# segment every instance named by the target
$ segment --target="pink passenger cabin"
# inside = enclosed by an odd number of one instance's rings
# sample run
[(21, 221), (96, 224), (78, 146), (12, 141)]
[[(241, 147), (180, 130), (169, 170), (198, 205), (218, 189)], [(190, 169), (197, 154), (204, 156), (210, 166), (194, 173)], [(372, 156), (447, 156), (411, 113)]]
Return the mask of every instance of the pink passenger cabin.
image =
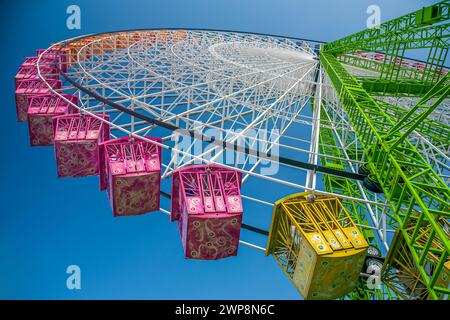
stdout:
[[(133, 139), (129, 137), (124, 137), (108, 141), (102, 144), (100, 151), (101, 160), (100, 183), (101, 190), (107, 189), (107, 192), (114, 216), (129, 216), (138, 215), (153, 211), (159, 210), (160, 206), (161, 157), (161, 147), (153, 143), (139, 139)], [(148, 139), (162, 144), (161, 138), (146, 137)]]
[[(27, 114), (29, 103), (31, 98), (40, 95), (48, 95), (52, 93), (52, 91), (44, 81), (40, 80), (23, 80), (18, 82), (17, 88), (15, 91), (16, 109), (17, 113), (18, 121), (23, 122), (27, 121)], [(62, 85), (61, 81), (56, 79), (48, 79), (47, 81), (51, 88), (55, 90), (61, 89)]]
[(420, 62), (415, 62), (411, 64), (413, 65), (412, 66), (415, 70), (420, 71), (424, 71), (425, 69), (425, 64)]
[(32, 146), (50, 146), (54, 144), (54, 140), (53, 117), (63, 115), (70, 113), (77, 113), (78, 109), (71, 105), (71, 103), (78, 105), (78, 99), (76, 95), (61, 94), (61, 96), (54, 94), (50, 94), (48, 95), (38, 95), (31, 98), (29, 104), (27, 113), (30, 142)]
[[(57, 173), (59, 178), (72, 177), (82, 177), (96, 175), (100, 174), (100, 144), (109, 139), (109, 125), (103, 121), (91, 116), (76, 114), (70, 114), (61, 116), (55, 117), (53, 121), (55, 153), (57, 165)], [(108, 120), (110, 118), (104, 115), (97, 116)]]
[[(26, 67), (34, 66), (35, 68), (37, 65), (38, 60), (39, 62), (39, 58), (38, 56), (34, 56), (32, 57), (27, 57), (21, 66)], [(52, 60), (48, 58), (46, 58), (40, 60), (40, 64), (45, 65), (50, 65), (52, 62)]]
[(381, 62), (383, 62), (385, 59), (385, 55), (380, 53), (375, 53), (374, 56), (374, 60)]
[[(45, 53), (45, 49), (38, 49), (37, 52), (37, 56), (27, 57), (20, 67), (18, 72), (15, 77), (15, 84), (17, 90), (18, 83), (22, 80), (39, 80), (38, 68), (37, 64), (39, 60), (39, 69), (42, 76), (47, 79), (59, 79), (59, 70), (66, 73), (66, 57), (64, 52), (59, 53), (59, 51), (55, 49), (51, 49), (46, 52)], [(42, 55), (41, 59), (40, 57), (41, 53)]]
[(61, 72), (67, 72), (67, 56), (65, 52), (63, 51), (59, 51), (59, 49), (38, 49), (36, 53), (37, 53), (38, 58), (42, 53), (44, 61), (48, 62), (56, 67), (55, 63), (57, 63)]
[[(15, 77), (15, 86), (17, 90), (17, 88), (19, 83), (23, 80), (40, 80), (38, 70), (39, 69), (35, 66), (21, 66), (18, 72)], [(47, 66), (45, 67), (40, 67), (40, 71), (42, 76), (46, 79), (58, 79), (59, 77), (58, 71), (57, 71), (56, 67), (52, 66)]]
[(402, 64), (402, 58), (398, 57), (396, 57), (394, 61), (394, 64), (397, 65), (397, 66)]
[(237, 255), (243, 211), (240, 189), (241, 185), (241, 175), (238, 171), (232, 170), (216, 165), (195, 165), (180, 168), (174, 171), (173, 175), (171, 209), (171, 221), (177, 220), (182, 241), (184, 252), (186, 258), (206, 260), (214, 260)]

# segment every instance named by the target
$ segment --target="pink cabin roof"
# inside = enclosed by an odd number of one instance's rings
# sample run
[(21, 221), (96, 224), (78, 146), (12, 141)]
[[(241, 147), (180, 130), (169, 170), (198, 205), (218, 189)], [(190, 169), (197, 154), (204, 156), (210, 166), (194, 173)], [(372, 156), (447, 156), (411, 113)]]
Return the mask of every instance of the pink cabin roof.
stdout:
[(66, 53), (63, 51), (59, 51), (59, 49), (50, 49), (46, 51), (45, 53), (46, 49), (38, 49), (36, 53), (37, 53), (38, 58), (41, 54), (44, 54), (42, 58), (47, 62), (50, 62), (54, 64), (56, 62), (55, 59), (57, 59), (60, 65), (61, 71), (66, 72), (67, 70), (67, 64), (66, 66), (67, 58)]
[[(76, 141), (97, 140), (104, 141), (109, 139), (109, 126), (104, 123), (103, 121), (88, 115), (82, 116), (78, 114), (72, 114), (55, 117), (53, 121), (53, 125), (55, 141)], [(98, 114), (97, 116), (108, 120), (110, 116)], [(77, 96), (74, 96), (78, 102)]]
[[(161, 170), (161, 147), (150, 142), (135, 138), (133, 143), (130, 137), (123, 137), (116, 139), (107, 141), (102, 144), (101, 152), (106, 162), (105, 165), (106, 172), (109, 172), (113, 175), (135, 175), (144, 174)], [(146, 138), (162, 144), (162, 138), (147, 137)]]
[[(46, 94), (51, 92), (48, 86), (44, 81), (40, 80), (33, 80), (25, 79), (27, 80), (22, 80), (18, 82), (17, 88), (15, 94), (28, 94), (30, 95), (35, 94)], [(54, 89), (61, 89), (62, 85), (61, 80), (57, 79), (48, 79), (47, 81), (50, 86)]]
[(242, 206), (240, 190), (241, 186), (241, 173), (235, 170), (230, 169), (217, 165), (214, 164), (210, 165), (198, 165), (182, 167), (174, 171), (172, 189), (172, 221), (177, 220), (183, 209), (183, 205), (189, 214), (216, 214), (242, 213)]
[(38, 49), (36, 52), (37, 57), (38, 57), (45, 52), (43, 58), (54, 58), (57, 56), (63, 58), (66, 56), (64, 51), (59, 51), (59, 49)]
[[(37, 62), (38, 62), (39, 58), (38, 56), (35, 56), (31, 57), (27, 57), (21, 66), (25, 67), (30, 66), (37, 66)], [(40, 67), (54, 65), (55, 61), (54, 58), (48, 57), (42, 57), (40, 60)]]
[[(18, 72), (15, 77), (16, 85), (16, 88), (20, 80), (39, 80), (38, 68), (34, 65), (30, 65), (32, 66), (22, 66), (20, 67)], [(40, 68), (41, 74), (43, 76), (47, 79), (58, 79), (59, 75), (57, 70), (55, 66), (46, 66)]]
[(423, 71), (425, 68), (425, 64), (420, 62), (413, 62), (412, 65), (412, 67), (416, 69), (417, 70)]
[(41, 115), (50, 114), (63, 114), (69, 111), (77, 112), (77, 109), (73, 107), (70, 103), (64, 100), (63, 97), (67, 99), (74, 104), (78, 104), (78, 97), (74, 95), (67, 94), (63, 94), (60, 96), (53, 94), (46, 95), (41, 95), (35, 96), (30, 99), (28, 110), (28, 114), (43, 114)]
[(37, 62), (39, 58), (40, 57), (27, 57), (24, 62), (23, 62), (21, 66), (36, 66)]

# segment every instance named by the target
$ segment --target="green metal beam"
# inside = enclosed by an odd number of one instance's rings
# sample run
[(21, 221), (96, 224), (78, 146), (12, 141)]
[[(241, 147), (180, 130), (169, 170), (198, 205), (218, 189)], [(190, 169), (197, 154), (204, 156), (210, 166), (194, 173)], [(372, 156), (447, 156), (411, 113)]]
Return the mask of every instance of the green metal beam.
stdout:
[[(364, 80), (364, 87), (370, 92), (376, 91), (383, 94), (404, 93), (416, 95), (425, 93), (429, 90), (429, 86), (434, 84), (441, 76), (441, 71), (445, 63), (449, 49), (450, 41), (450, 25), (448, 21), (450, 17), (450, 0), (446, 0), (434, 5), (419, 10), (399, 18), (381, 24), (379, 28), (370, 28), (324, 45), (322, 52), (341, 57), (346, 63), (357, 66), (362, 66), (367, 69), (378, 72), (379, 80)], [(416, 70), (411, 67), (406, 69), (402, 64), (406, 52), (413, 49), (428, 50), (428, 55), (423, 70)], [(370, 61), (370, 59), (359, 59), (348, 55), (357, 51), (384, 52), (383, 61)]]
[[(344, 159), (345, 155), (342, 149), (337, 143), (335, 134), (331, 128), (332, 124), (327, 125), (329, 120), (321, 118), (322, 125), (319, 134), (319, 151), (321, 155), (319, 158), (321, 165), (333, 168), (338, 168), (345, 171), (348, 165)], [(357, 202), (341, 199), (342, 204), (347, 210), (349, 214), (355, 223), (360, 226), (368, 226), (359, 228), (361, 232), (368, 243), (381, 249), (370, 223), (368, 210), (365, 204)], [(369, 289), (367, 285), (367, 279), (360, 278), (356, 287), (353, 291), (341, 298), (343, 299), (356, 300), (376, 300), (397, 299), (400, 297), (382, 283), (380, 289)], [(351, 180), (329, 175), (323, 175), (323, 182), (325, 190), (333, 193), (340, 194), (352, 197), (362, 198), (362, 194), (356, 182)], [(357, 155), (352, 159), (356, 160), (358, 152), (351, 152), (351, 150), (346, 150), (347, 154)], [(322, 107), (321, 115), (327, 115), (327, 110)], [(325, 100), (321, 104), (328, 104)]]
[[(381, 48), (392, 47), (393, 44), (403, 41), (417, 44), (416, 40), (420, 42), (419, 47), (426, 47), (430, 45), (433, 39), (438, 38), (448, 26), (444, 27), (433, 25), (442, 21), (450, 19), (450, 0), (445, 0), (427, 8), (436, 7), (440, 13), (439, 18), (431, 21), (433, 23), (420, 23), (420, 15), (426, 8), (421, 9), (398, 18), (383, 23), (377, 28), (372, 28), (361, 31), (325, 45), (323, 51), (329, 53), (338, 54), (351, 52), (355, 50), (362, 50), (375, 51)], [(390, 43), (390, 40), (395, 41)]]
[(441, 269), (425, 270), (430, 248), (417, 247), (418, 233), (408, 234), (403, 227), (429, 225), (432, 230), (432, 234), (442, 245), (442, 249), (433, 251), (433, 256), (438, 256), (440, 260), (445, 261), (450, 253), (450, 241), (437, 220), (443, 217), (450, 218), (450, 190), (410, 142), (406, 139), (401, 143), (392, 148), (385, 139), (386, 135), (395, 125), (390, 117), (364, 89), (360, 84), (341, 64), (333, 55), (321, 50), (320, 60), (336, 91), (362, 146), (366, 152), (371, 171), (376, 176), (398, 222), (400, 230), (418, 270), (422, 280), (432, 298), (437, 298), (434, 281)]
[[(375, 72), (379, 74), (383, 71), (384, 62), (348, 54), (342, 54), (337, 56), (338, 59), (344, 63), (353, 66), (367, 70)], [(411, 79), (415, 79), (420, 80), (423, 75), (423, 71), (418, 70), (413, 68), (407, 67), (402, 66), (402, 61), (398, 61), (400, 73), (398, 78)], [(408, 61), (413, 63), (418, 61), (412, 61)]]
[[(422, 120), (415, 129), (415, 130), (423, 136), (433, 144), (443, 150), (450, 150), (450, 127), (445, 124), (432, 119), (426, 119)], [(375, 100), (385, 113), (389, 114), (395, 123), (397, 123), (407, 114), (408, 110), (394, 104), (384, 101), (380, 99), (375, 99)]]
[[(450, 24), (441, 24), (443, 25), (432, 26), (421, 28), (415, 28), (410, 30), (406, 30), (401, 33), (384, 34), (357, 40), (355, 39), (356, 43), (349, 44), (346, 38), (338, 41), (340, 47), (335, 47), (336, 43), (332, 42), (324, 46), (324, 52), (333, 53), (347, 53), (355, 50), (378, 51), (383, 51), (398, 46), (407, 49), (422, 49), (435, 47), (437, 45), (444, 47), (444, 46), (448, 46), (450, 37), (448, 33), (450, 28)], [(436, 39), (440, 39), (438, 43), (436, 43)], [(376, 28), (366, 30), (377, 30)], [(352, 35), (351, 38), (355, 38)]]
[[(395, 126), (388, 132), (384, 138), (385, 140), (389, 140), (390, 147), (394, 148), (403, 142), (411, 132), (423, 122), (447, 96), (450, 92), (450, 74), (446, 74), (446, 76), (442, 77), (423, 97), (418, 103), (405, 114), (403, 118), (399, 120)], [(401, 136), (395, 139), (390, 139), (394, 136), (401, 133)], [(431, 105), (427, 105), (425, 104), (433, 99)], [(416, 114), (417, 110), (421, 110), (421, 114)], [(405, 130), (404, 132), (400, 132), (401, 130)]]
[(432, 89), (433, 85), (424, 83), (423, 81), (417, 80), (410, 80), (406, 79), (402, 80), (390, 80), (382, 79), (364, 78), (362, 77), (358, 79), (366, 92), (376, 95), (401, 96), (409, 97), (410, 96), (420, 96), (426, 93)]
[[(428, 77), (433, 77), (438, 81), (442, 71), (441, 67), (436, 67), (427, 71), (420, 71), (410, 67), (403, 67), (400, 60), (398, 63), (398, 76), (394, 79), (387, 79), (381, 76), (384, 68), (384, 63), (380, 61), (345, 54), (338, 56), (339, 61), (343, 62), (344, 64), (373, 72), (373, 75), (369, 76), (356, 76), (361, 83), (364, 89), (369, 93), (385, 95), (421, 96), (431, 90), (434, 84), (423, 80), (425, 72)], [(431, 70), (433, 70), (434, 74), (430, 74)]]

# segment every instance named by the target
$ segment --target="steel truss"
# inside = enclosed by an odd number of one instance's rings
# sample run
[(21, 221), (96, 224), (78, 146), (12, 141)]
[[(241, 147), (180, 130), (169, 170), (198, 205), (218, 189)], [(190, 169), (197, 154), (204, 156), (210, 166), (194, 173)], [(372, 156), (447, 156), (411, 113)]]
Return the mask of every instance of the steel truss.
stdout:
[[(55, 49), (68, 57), (68, 70), (63, 76), (64, 84), (62, 91), (79, 95), (79, 111), (110, 123), (112, 137), (135, 136), (163, 147), (163, 180), (168, 179), (176, 168), (194, 163), (219, 163), (242, 172), (244, 205), (252, 208), (245, 218), (250, 225), (261, 224), (256, 216), (267, 212), (266, 224), (258, 227), (268, 228), (273, 203), (282, 195), (304, 191), (339, 197), (370, 243), (386, 252), (390, 249), (394, 232), (412, 221), (429, 224), (432, 228), (430, 235), (446, 245), (439, 253), (438, 266), (448, 255), (448, 242), (435, 216), (443, 216), (449, 205), (440, 198), (448, 196), (448, 161), (448, 126), (435, 127), (442, 120), (438, 114), (445, 114), (446, 108), (439, 104), (432, 113), (433, 117), (423, 121), (394, 149), (390, 149), (383, 135), (393, 128), (396, 120), (408, 114), (414, 97), (401, 98), (382, 94), (374, 98), (368, 95), (358, 80), (342, 66), (345, 41), (337, 46), (331, 44), (318, 54), (320, 43), (307, 40), (256, 34), (207, 30), (166, 29), (162, 30), (141, 30), (93, 35), (71, 39), (54, 45), (47, 50)], [(377, 175), (385, 194), (377, 194), (366, 189), (360, 180), (346, 178), (332, 173), (341, 172), (358, 174), (358, 170), (366, 161)], [(370, 291), (362, 278), (361, 285), (347, 298), (397, 298), (396, 294), (384, 285), (380, 291)], [(424, 260), (429, 248), (417, 248), (414, 242), (418, 234), (404, 234), (415, 262)], [(282, 160), (288, 158), (330, 169), (324, 172), (297, 166)], [(349, 62), (354, 71), (363, 76), (368, 72), (373, 76), (381, 72)], [(393, 182), (397, 182), (403, 178), (405, 191), (395, 200), (392, 194)], [(433, 286), (433, 276), (425, 279), (425, 271), (421, 270), (431, 294), (442, 289)], [(264, 251), (265, 243), (251, 243), (241, 240), (242, 244)], [(163, 137), (163, 144), (145, 138), (149, 134)], [(109, 114), (109, 120), (99, 117), (100, 114)], [(161, 212), (169, 214), (168, 208), (161, 208)], [(278, 190), (266, 193), (254, 190)], [(260, 154), (243, 150), (259, 150)], [(394, 137), (401, 137), (401, 130)]]

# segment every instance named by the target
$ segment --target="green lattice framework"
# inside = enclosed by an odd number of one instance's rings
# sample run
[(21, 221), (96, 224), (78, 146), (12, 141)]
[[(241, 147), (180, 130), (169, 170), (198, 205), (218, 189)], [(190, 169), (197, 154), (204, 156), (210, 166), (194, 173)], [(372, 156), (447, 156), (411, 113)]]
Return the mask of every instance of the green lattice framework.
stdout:
[[(450, 147), (450, 127), (445, 124), (432, 119), (425, 119), (419, 123), (415, 130), (429, 140), (434, 145), (442, 147), (442, 149), (448, 150)], [(406, 109), (391, 103), (389, 103), (380, 99), (375, 99), (377, 103), (383, 110), (385, 112), (390, 115), (393, 120), (397, 121), (401, 119), (406, 115), (408, 111)]]
[[(450, 87), (448, 74), (437, 81), (448, 50), (449, 18), (449, 1), (444, 1), (435, 5), (382, 24), (379, 29), (369, 29), (325, 45), (320, 52), (320, 60), (338, 95), (344, 109), (366, 154), (370, 170), (376, 177), (398, 223), (398, 231), (390, 248), (398, 248), (400, 241), (413, 265), (409, 273), (417, 272), (417, 278), (421, 285), (421, 297), (436, 299), (450, 293), (448, 288), (440, 287), (437, 283), (450, 254), (450, 242), (443, 224), (450, 218), (450, 189), (409, 141), (407, 136), (414, 130), (424, 130), (427, 117), (448, 94)], [(383, 93), (393, 94), (387, 80), (398, 86), (399, 81), (421, 80), (428, 90), (410, 111), (398, 109), (392, 112), (386, 110), (389, 106), (374, 99), (365, 89), (360, 80), (350, 74), (338, 59), (339, 55), (351, 53), (357, 50), (371, 51), (382, 50), (388, 58), (380, 72), (379, 80), (384, 82), (386, 88)], [(406, 50), (413, 48), (429, 48), (429, 53), (427, 63), (430, 67), (419, 77), (406, 79), (399, 77), (400, 69), (396, 63), (392, 63), (398, 57), (403, 58)], [(393, 283), (399, 265), (396, 250), (389, 250), (383, 271), (387, 285), (405, 298), (415, 298), (416, 289), (402, 292), (398, 283)], [(398, 117), (392, 114), (399, 110), (403, 115), (399, 122)], [(431, 10), (433, 13), (430, 20), (424, 18)]]
[[(319, 135), (319, 152), (321, 155), (319, 156), (320, 164), (332, 168), (342, 170), (347, 170), (348, 166), (346, 162), (344, 161), (345, 157), (341, 148), (337, 143), (336, 138), (331, 127), (332, 124), (322, 118), (321, 121), (321, 127)], [(329, 175), (324, 175), (323, 180), (324, 186), (327, 191), (359, 198), (363, 197), (355, 181), (341, 177)], [(342, 199), (341, 201), (348, 211), (354, 222), (359, 225), (370, 225), (368, 218), (367, 220), (366, 208), (363, 203)], [(372, 229), (360, 229), (369, 244), (376, 244), (375, 237)], [(326, 114), (325, 108), (322, 108), (321, 113), (322, 115)]]
[[(446, 0), (437, 4), (384, 23), (379, 28), (367, 29), (326, 45), (326, 51), (333, 54), (340, 60), (347, 64), (372, 71), (377, 72), (380, 76), (370, 77), (359, 77), (364, 89), (369, 92), (381, 94), (412, 95), (422, 95), (429, 91), (431, 87), (440, 77), (448, 52), (450, 37), (450, 26), (448, 22), (450, 15), (450, 1)], [(404, 67), (402, 63), (405, 59), (405, 52), (412, 49), (428, 49), (428, 54), (423, 70), (418, 70)], [(383, 52), (383, 61), (377, 61), (373, 59), (365, 59), (352, 54), (360, 51), (373, 52)], [(434, 9), (435, 18), (430, 18)]]
[[(321, 113), (323, 116), (321, 120), (321, 128), (319, 134), (319, 142), (320, 164), (335, 169), (348, 170), (348, 162), (343, 160), (347, 157), (337, 141), (336, 135), (333, 131), (333, 125), (332, 121), (327, 120), (329, 111), (322, 106)], [(356, 225), (367, 226), (360, 229), (368, 243), (378, 247), (378, 243), (376, 237), (369, 221), (369, 213), (366, 205), (360, 202), (341, 199), (341, 203), (345, 206)], [(361, 300), (371, 300), (398, 299), (398, 296), (382, 283), (381, 288), (375, 289), (369, 289), (367, 285), (367, 279), (361, 277), (356, 288), (342, 299)], [(362, 198), (362, 194), (356, 182), (345, 178), (328, 175), (323, 175), (323, 181), (325, 190), (335, 193), (353, 197)], [(354, 148), (348, 148), (346, 152), (349, 159), (358, 160), (360, 156)], [(324, 99), (321, 104), (325, 106), (328, 102)], [(351, 133), (347, 139), (353, 140)], [(340, 130), (335, 127), (334, 130)]]

